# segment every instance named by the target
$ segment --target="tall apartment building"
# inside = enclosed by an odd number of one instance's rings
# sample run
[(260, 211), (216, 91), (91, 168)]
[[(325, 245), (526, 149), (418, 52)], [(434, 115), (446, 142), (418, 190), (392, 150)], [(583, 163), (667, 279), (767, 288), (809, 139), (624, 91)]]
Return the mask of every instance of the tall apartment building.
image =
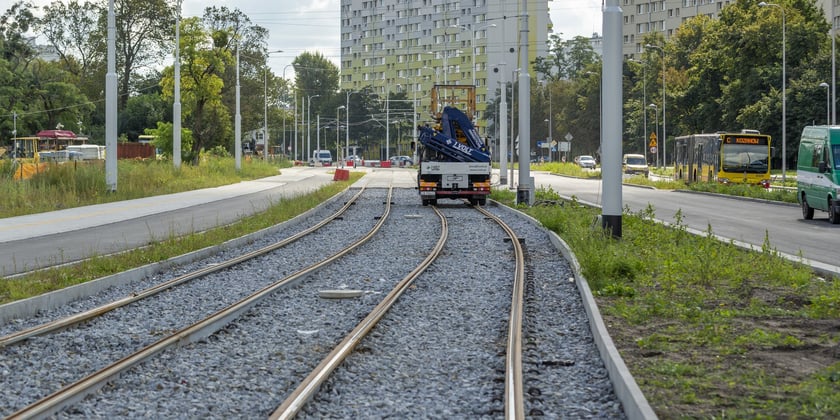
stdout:
[[(638, 58), (644, 50), (644, 37), (651, 32), (664, 32), (667, 40), (674, 35), (675, 31), (684, 20), (701, 15), (717, 18), (724, 7), (736, 3), (737, 0), (622, 0), (621, 5), (623, 12), (623, 56), (630, 58)], [(825, 11), (827, 21), (831, 22), (832, 6), (831, 1), (835, 1), (835, 28), (838, 22), (837, 15), (840, 10), (840, 0), (816, 0), (816, 4)], [(772, 0), (766, 2), (772, 4)]]
[[(360, 90), (368, 86), (383, 97), (386, 92), (406, 91), (409, 98), (417, 97), (420, 122), (428, 114), (430, 89), (434, 83), (476, 85), (476, 118), (482, 130), (486, 103), (494, 98), (502, 77), (508, 83), (521, 65), (519, 59), (521, 0), (341, 0), (341, 88), (345, 90)], [(537, 57), (546, 55), (548, 34), (551, 29), (547, 0), (528, 0), (528, 54), (530, 63)]]

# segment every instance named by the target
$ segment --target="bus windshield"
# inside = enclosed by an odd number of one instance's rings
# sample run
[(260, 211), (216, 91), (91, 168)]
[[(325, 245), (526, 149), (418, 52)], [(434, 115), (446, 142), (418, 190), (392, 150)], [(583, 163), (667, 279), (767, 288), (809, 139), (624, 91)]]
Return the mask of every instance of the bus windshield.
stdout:
[(763, 173), (768, 171), (768, 147), (764, 145), (730, 144), (725, 144), (722, 148), (722, 170), (726, 172), (742, 172)]

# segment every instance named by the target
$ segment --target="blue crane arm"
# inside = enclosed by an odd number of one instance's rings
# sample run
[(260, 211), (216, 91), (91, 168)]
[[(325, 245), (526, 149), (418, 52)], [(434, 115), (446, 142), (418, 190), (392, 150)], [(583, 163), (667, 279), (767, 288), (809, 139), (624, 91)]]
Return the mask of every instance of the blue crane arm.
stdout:
[[(445, 107), (441, 117), (441, 132), (428, 127), (420, 127), (419, 141), (425, 146), (448, 157), (454, 161), (467, 162), (490, 162), (490, 155), (485, 144), (466, 115), (455, 107)], [(464, 142), (458, 141), (458, 137), (466, 140)]]

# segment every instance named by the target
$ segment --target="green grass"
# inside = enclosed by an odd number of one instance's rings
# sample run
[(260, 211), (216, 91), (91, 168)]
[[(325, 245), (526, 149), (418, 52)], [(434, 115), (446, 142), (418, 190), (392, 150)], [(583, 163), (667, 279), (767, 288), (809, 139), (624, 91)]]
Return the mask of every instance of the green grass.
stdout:
[(242, 161), (241, 171), (237, 172), (233, 158), (208, 155), (203, 155), (198, 166), (184, 164), (177, 171), (169, 161), (118, 160), (117, 192), (109, 193), (105, 180), (104, 162), (98, 161), (94, 163), (72, 162), (61, 164), (51, 164), (46, 171), (27, 180), (19, 181), (12, 180), (12, 160), (0, 160), (0, 195), (3, 199), (0, 203), (0, 218), (59, 210), (65, 208), (112, 202), (224, 185), (278, 174), (279, 168), (291, 166), (288, 161), (273, 163), (260, 160)]
[[(683, 225), (666, 228), (649, 220), (656, 214), (654, 208), (622, 216), (622, 237), (617, 241), (593, 222), (600, 211), (563, 199), (550, 190), (538, 190), (535, 206), (520, 208), (560, 235), (572, 248), (591, 287), (612, 336), (628, 366), (660, 418), (840, 418), (840, 362), (835, 355), (840, 351), (840, 281), (816, 277), (807, 267), (779, 258), (770, 243), (765, 243), (761, 252), (751, 252), (713, 238), (711, 230), (700, 236), (689, 234)], [(493, 198), (513, 206), (514, 193), (504, 190), (494, 191)]]

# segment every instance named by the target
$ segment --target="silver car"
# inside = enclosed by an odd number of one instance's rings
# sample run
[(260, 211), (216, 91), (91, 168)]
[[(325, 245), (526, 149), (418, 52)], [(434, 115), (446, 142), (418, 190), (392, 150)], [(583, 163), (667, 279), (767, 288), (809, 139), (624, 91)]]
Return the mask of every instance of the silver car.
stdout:
[(587, 155), (582, 155), (575, 158), (575, 162), (582, 168), (591, 169), (596, 169), (596, 163), (595, 159), (591, 156)]

